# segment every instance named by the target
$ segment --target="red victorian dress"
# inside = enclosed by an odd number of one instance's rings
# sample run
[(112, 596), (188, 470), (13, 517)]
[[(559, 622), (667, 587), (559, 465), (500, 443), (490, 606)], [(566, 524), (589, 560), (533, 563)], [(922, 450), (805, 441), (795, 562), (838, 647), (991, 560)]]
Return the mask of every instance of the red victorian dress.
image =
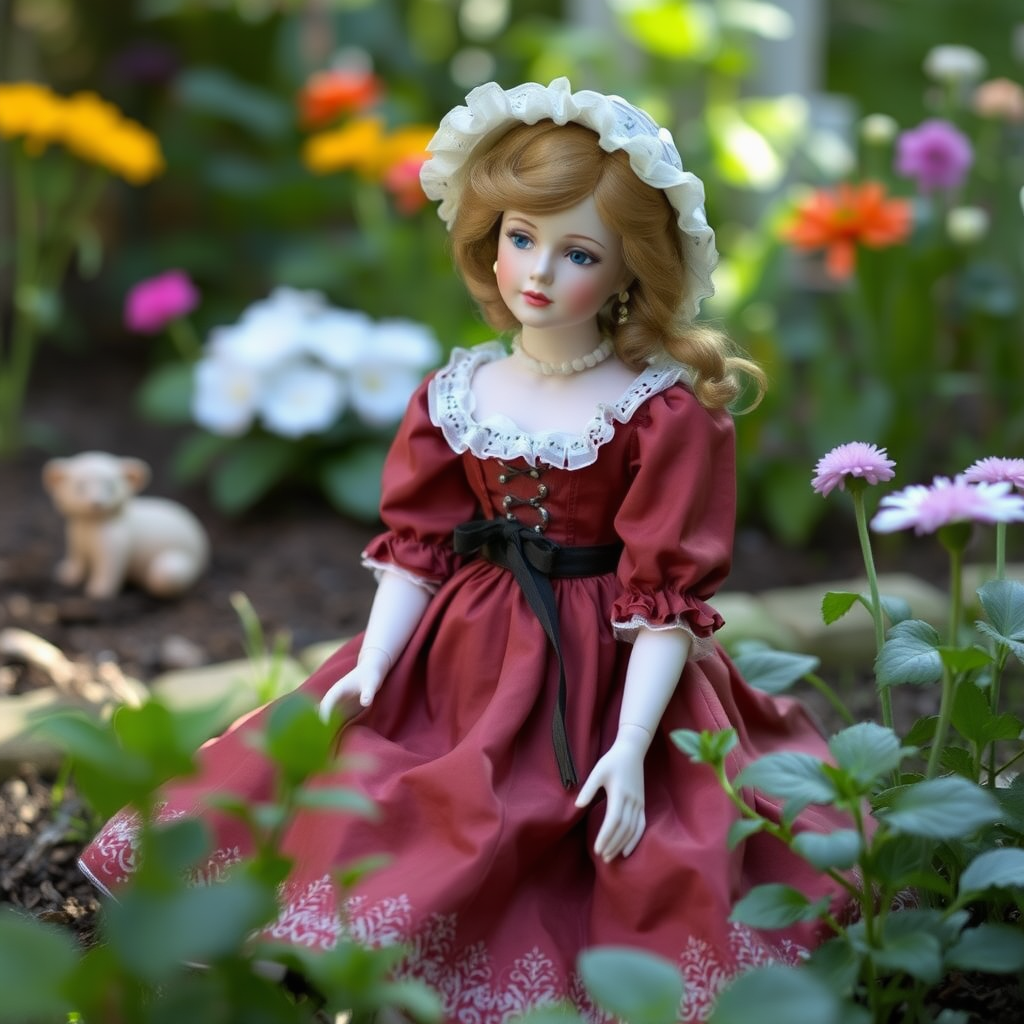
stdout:
[[(801, 706), (751, 690), (712, 637), (723, 621), (707, 602), (729, 570), (734, 520), (734, 434), (730, 416), (702, 408), (687, 385), (686, 368), (673, 363), (648, 366), (616, 403), (600, 405), (582, 435), (526, 435), (507, 419), (474, 420), (470, 382), (476, 366), (505, 355), (498, 342), (460, 351), (414, 395), (384, 468), (382, 518), (387, 528), (365, 551), (366, 564), (380, 571), (397, 571), (435, 592), (427, 610), (372, 705), (346, 725), (341, 751), (361, 768), (322, 778), (323, 786), (353, 785), (375, 801), (381, 813), (376, 821), (320, 810), (299, 812), (284, 845), (295, 866), (280, 894), (280, 914), (267, 933), (286, 942), (327, 950), (343, 935), (371, 944), (404, 942), (409, 948), (398, 974), (422, 979), (438, 989), (449, 1021), (495, 1024), (536, 1006), (568, 998), (593, 1020), (603, 1019), (581, 986), (575, 959), (582, 949), (603, 944), (640, 947), (675, 961), (687, 981), (682, 1020), (704, 1020), (716, 993), (737, 970), (772, 960), (795, 961), (819, 938), (806, 923), (781, 932), (758, 933), (727, 920), (733, 903), (755, 884), (785, 881), (814, 899), (832, 891), (827, 880), (769, 836), (755, 835), (730, 852), (725, 837), (737, 814), (707, 767), (693, 764), (669, 740), (673, 729), (737, 729), (730, 774), (769, 751), (796, 750), (827, 757), (824, 740)], [(604, 812), (603, 800), (580, 811), (561, 777), (551, 733), (561, 673), (549, 638), (516, 573), (484, 557), (459, 555), (453, 548), (453, 528), (483, 518), (543, 527), (543, 537), (569, 547), (620, 546), (611, 571), (551, 579), (566, 686), (565, 737), (581, 782), (613, 741), (631, 641), (640, 627), (689, 631), (692, 652), (645, 760), (646, 831), (632, 855), (605, 863), (591, 852)], [(272, 797), (272, 767), (245, 739), (265, 721), (262, 708), (201, 748), (199, 775), (167, 785), (160, 817), (202, 815), (215, 832), (215, 850), (193, 875), (199, 884), (212, 883), (251, 847), (239, 822), (205, 807), (208, 796), (228, 793), (259, 801)], [(109, 893), (128, 881), (135, 867), (137, 818), (125, 810), (107, 824), (81, 857), (85, 873)], [(339, 649), (301, 688), (316, 700), (357, 662), (359, 636)], [(380, 852), (388, 862), (339, 895), (332, 873)], [(811, 807), (797, 819), (801, 826), (821, 832), (848, 824), (826, 809)]]

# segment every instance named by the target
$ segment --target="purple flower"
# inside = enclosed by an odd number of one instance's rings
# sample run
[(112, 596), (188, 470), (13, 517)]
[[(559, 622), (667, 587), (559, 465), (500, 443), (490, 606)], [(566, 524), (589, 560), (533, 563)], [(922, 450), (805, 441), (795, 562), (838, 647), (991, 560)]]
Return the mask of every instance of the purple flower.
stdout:
[(969, 139), (950, 122), (940, 119), (928, 119), (918, 126), (901, 134), (897, 141), (896, 169), (901, 175), (915, 179), (922, 193), (940, 189), (953, 190), (962, 184), (973, 161), (973, 151)]
[(816, 466), (816, 474), (812, 481), (812, 488), (825, 497), (837, 486), (844, 490), (846, 476), (861, 478), (873, 485), (893, 478), (895, 462), (889, 459), (885, 449), (880, 449), (875, 445), (862, 442), (851, 442), (835, 448), (820, 459)]
[(1024, 490), (1024, 459), (1018, 458), (986, 457), (972, 464), (963, 474), (966, 480), (972, 483), (1010, 483), (1020, 490)]
[(130, 290), (125, 301), (124, 322), (130, 330), (146, 334), (157, 334), (171, 321), (186, 315), (196, 307), (199, 297), (197, 290), (187, 275), (181, 270), (172, 270), (140, 282)]
[(1024, 498), (1012, 493), (1011, 483), (1005, 482), (972, 484), (961, 474), (951, 480), (945, 477), (936, 477), (931, 486), (914, 485), (882, 498), (879, 511), (872, 520), (871, 527), (877, 532), (891, 532), (912, 527), (917, 534), (932, 533), (944, 526), (960, 522), (998, 523), (1024, 520)]

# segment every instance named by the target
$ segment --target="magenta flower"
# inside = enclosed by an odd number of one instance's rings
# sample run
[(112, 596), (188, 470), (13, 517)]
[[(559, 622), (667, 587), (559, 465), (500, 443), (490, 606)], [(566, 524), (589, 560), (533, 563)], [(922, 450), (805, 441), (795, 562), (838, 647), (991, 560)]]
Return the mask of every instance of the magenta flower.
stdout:
[(825, 497), (837, 486), (844, 490), (846, 476), (860, 478), (872, 485), (893, 479), (895, 462), (888, 458), (886, 449), (880, 449), (875, 445), (862, 442), (851, 442), (835, 448), (820, 459), (815, 468), (816, 474), (812, 480), (812, 488)]
[(1011, 484), (1020, 490), (1024, 490), (1024, 459), (1016, 458), (988, 457), (975, 462), (963, 473), (965, 479), (972, 483), (998, 483), (1003, 482)]
[(156, 334), (171, 322), (190, 313), (198, 305), (199, 293), (187, 275), (182, 270), (172, 270), (140, 282), (130, 290), (125, 301), (124, 314), (125, 325), (132, 331), (147, 334)]
[(931, 486), (914, 485), (882, 498), (879, 511), (872, 520), (871, 527), (877, 532), (891, 532), (912, 527), (917, 534), (932, 533), (944, 526), (960, 522), (1003, 523), (1024, 520), (1024, 498), (1012, 493), (1011, 484), (1007, 482), (989, 483), (970, 483), (962, 473), (951, 480), (945, 477), (936, 477)]
[(918, 126), (901, 134), (897, 141), (896, 169), (899, 174), (914, 179), (922, 193), (941, 189), (953, 190), (962, 184), (973, 161), (973, 150), (969, 139), (951, 123), (940, 119), (928, 119)]

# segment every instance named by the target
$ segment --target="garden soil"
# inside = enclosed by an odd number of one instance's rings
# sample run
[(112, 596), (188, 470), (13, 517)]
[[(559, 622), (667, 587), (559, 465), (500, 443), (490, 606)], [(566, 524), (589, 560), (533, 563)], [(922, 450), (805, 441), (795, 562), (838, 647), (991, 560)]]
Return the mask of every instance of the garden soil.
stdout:
[[(231, 595), (245, 594), (270, 638), (287, 634), (293, 649), (355, 633), (364, 625), (373, 593), (373, 577), (359, 566), (360, 552), (380, 526), (346, 520), (314, 493), (293, 489), (275, 495), (242, 517), (228, 518), (214, 509), (201, 483), (183, 487), (171, 476), (173, 457), (186, 429), (156, 425), (139, 416), (133, 400), (146, 369), (139, 349), (116, 344), (100, 356), (46, 349), (33, 382), (28, 414), (50, 437), (46, 448), (34, 444), (0, 466), (0, 628), (23, 628), (57, 646), (73, 663), (87, 669), (109, 665), (145, 684), (165, 670), (244, 657), (244, 638)], [(94, 601), (54, 583), (53, 570), (63, 551), (63, 525), (41, 485), (41, 470), (48, 456), (95, 449), (144, 458), (154, 471), (147, 493), (174, 498), (189, 506), (207, 527), (212, 543), (211, 565), (199, 583), (183, 597), (164, 602), (132, 588), (106, 601)], [(71, 788), (54, 787), (55, 779), (28, 763), (0, 782), (0, 902), (70, 929), (85, 945), (95, 941), (99, 905), (94, 892), (77, 871), (74, 860), (95, 824)], [(760, 590), (853, 576), (861, 569), (859, 554), (853, 545), (817, 545), (797, 552), (772, 543), (755, 528), (739, 532), (729, 590)], [(1017, 1024), (1024, 1019), (1024, 1004), (1016, 985), (978, 976), (954, 976), (936, 990), (938, 1004), (968, 1010), (977, 1024)], [(47, 682), (20, 665), (0, 665), (0, 693), (17, 692)], [(836, 535), (855, 539), (848, 523)]]

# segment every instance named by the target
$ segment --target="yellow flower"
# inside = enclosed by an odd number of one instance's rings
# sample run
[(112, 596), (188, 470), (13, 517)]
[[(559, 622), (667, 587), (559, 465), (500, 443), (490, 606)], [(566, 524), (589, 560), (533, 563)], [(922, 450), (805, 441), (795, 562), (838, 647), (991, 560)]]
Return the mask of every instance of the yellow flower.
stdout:
[(387, 135), (379, 118), (360, 118), (352, 121), (340, 128), (311, 136), (303, 148), (303, 160), (314, 173), (324, 174), (345, 170), (354, 170), (370, 180), (382, 180), (392, 168), (409, 160), (424, 157), (427, 144), (435, 131), (432, 126), (407, 125)]
[(316, 174), (327, 174), (335, 171), (353, 169), (367, 177), (373, 177), (377, 166), (376, 155), (383, 138), (383, 124), (379, 118), (359, 118), (338, 129), (316, 134), (309, 138), (303, 148), (303, 158), (308, 167)]
[(36, 156), (52, 143), (62, 142), (71, 153), (81, 159), (98, 165), (134, 184), (144, 184), (163, 170), (164, 163), (158, 140), (153, 134), (136, 122), (124, 117), (117, 107), (92, 93), (81, 92), (66, 100), (37, 83), (15, 83), (0, 86), (0, 136), (7, 138), (24, 137), (26, 152)]
[(49, 143), (60, 140), (64, 122), (64, 101), (45, 86), (29, 82), (0, 84), (0, 136), (10, 139), (24, 137), (27, 152), (35, 155), (43, 151)]
[(425, 158), (427, 145), (434, 134), (435, 130), (432, 126), (420, 125), (407, 125), (397, 130), (385, 139), (378, 156), (382, 174), (393, 167), (413, 160)]
[(163, 170), (164, 163), (159, 144), (155, 136), (136, 122), (124, 117), (118, 108), (92, 93), (77, 93), (68, 100), (65, 136), (64, 140), (69, 149), (80, 158), (99, 165), (133, 184), (142, 184), (150, 180)]

